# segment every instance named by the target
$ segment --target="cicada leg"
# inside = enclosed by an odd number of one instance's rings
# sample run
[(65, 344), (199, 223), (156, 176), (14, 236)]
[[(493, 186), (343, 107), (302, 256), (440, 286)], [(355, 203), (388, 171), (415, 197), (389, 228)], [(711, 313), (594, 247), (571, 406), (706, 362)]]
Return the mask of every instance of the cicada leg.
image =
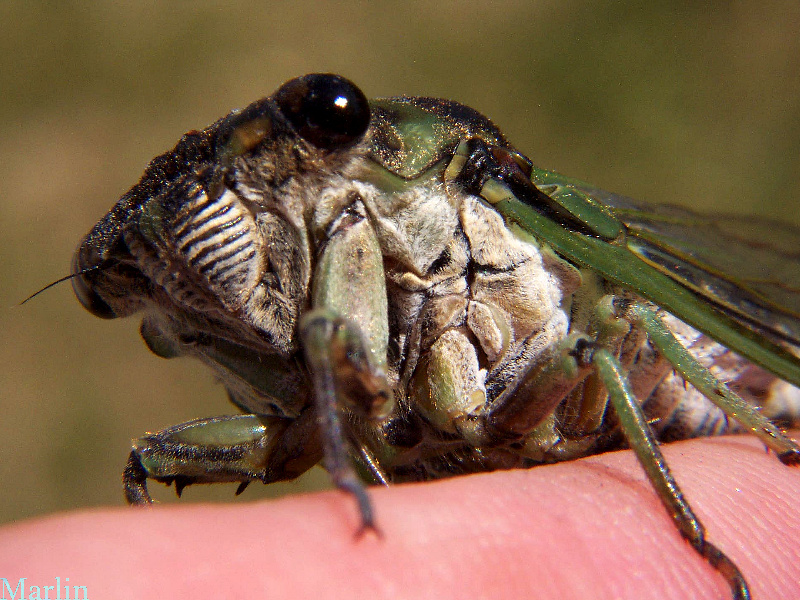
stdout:
[(652, 431), (617, 359), (605, 349), (599, 348), (593, 352), (592, 363), (606, 387), (626, 438), (667, 510), (681, 533), (698, 553), (702, 556), (726, 579), (736, 600), (745, 600), (750, 598), (748, 587), (740, 571), (728, 557), (705, 539), (705, 529), (693, 512), (671, 474)]
[(354, 434), (346, 419), (349, 413), (366, 420), (376, 420), (388, 415), (393, 407), (393, 396), (385, 375), (388, 340), (388, 305), (381, 247), (358, 194), (346, 195), (351, 204), (325, 229), (327, 239), (317, 260), (312, 297), (313, 310), (306, 313), (300, 324), (300, 338), (313, 387), (324, 451), (325, 465), (335, 485), (356, 497), (361, 515), (361, 531), (368, 529), (376, 530), (373, 512), (366, 491), (354, 468), (353, 458), (378, 481), (386, 481), (371, 453), (359, 443), (349, 443)]
[(296, 478), (320, 460), (322, 452), (317, 433), (316, 417), (313, 409), (308, 409), (296, 419), (251, 415), (242, 415), (206, 418), (184, 423), (153, 434), (148, 434), (135, 441), (123, 474), (123, 483), (126, 500), (131, 504), (150, 504), (152, 500), (147, 490), (146, 479), (153, 479), (168, 485), (174, 482), (179, 497), (185, 486), (196, 483), (240, 482), (239, 494), (253, 479), (268, 483)]
[(791, 465), (800, 464), (800, 448), (752, 405), (743, 399), (718, 380), (695, 358), (683, 346), (650, 308), (643, 304), (619, 301), (618, 306), (622, 317), (645, 331), (652, 343), (682, 377), (728, 415), (746, 427), (776, 453), (778, 457), (784, 464)]
[(750, 598), (746, 582), (737, 567), (725, 554), (706, 540), (704, 528), (691, 509), (674, 479), (658, 447), (658, 443), (616, 355), (619, 351), (619, 342), (627, 335), (631, 325), (641, 328), (651, 339), (653, 344), (686, 379), (712, 398), (721, 408), (757, 432), (789, 463), (795, 455), (796, 446), (766, 419), (718, 381), (688, 353), (648, 307), (605, 296), (598, 301), (588, 322), (592, 336), (571, 333), (548, 358), (520, 372), (504, 393), (485, 409), (455, 420), (464, 437), (476, 444), (489, 444), (498, 439), (512, 439), (517, 436), (547, 440), (547, 435), (538, 430), (550, 423), (546, 418), (582, 382), (574, 408), (588, 413), (572, 418), (580, 429), (573, 432), (575, 438), (557, 439), (552, 447), (543, 450), (552, 459), (567, 446), (590, 434), (603, 415), (607, 402), (611, 401), (623, 433), (680, 532), (698, 553), (720, 572), (728, 583), (736, 600)]
[[(575, 439), (580, 447), (585, 446), (585, 438), (600, 427), (609, 397), (591, 364), (591, 353), (595, 347), (618, 348), (631, 326), (615, 315), (611, 296), (604, 296), (597, 302), (588, 320), (588, 328), (593, 334), (571, 333), (541, 360), (520, 370), (516, 376), (478, 418), (472, 418), (473, 430), (479, 432), (478, 438), (482, 444), (490, 443), (491, 437), (502, 439), (517, 436), (527, 436), (550, 416), (565, 400), (573, 404), (566, 412), (572, 415), (569, 423), (559, 423), (559, 431), (569, 430), (570, 435), (559, 441), (561, 454), (566, 458), (569, 453), (568, 447)], [(568, 397), (581, 382), (585, 383), (574, 398)], [(535, 336), (528, 342), (536, 346)]]
[[(301, 334), (307, 362), (314, 386), (314, 396), (319, 416), (319, 425), (322, 435), (326, 468), (336, 487), (353, 495), (357, 500), (361, 517), (361, 531), (368, 529), (376, 530), (374, 514), (366, 491), (354, 468), (350, 455), (346, 429), (342, 422), (342, 409), (347, 407), (363, 416), (377, 416), (390, 404), (389, 392), (384, 378), (376, 375), (369, 364), (360, 330), (348, 321), (322, 310), (316, 310), (306, 314), (301, 323)], [(385, 480), (385, 476), (379, 472), (374, 474), (377, 480)]]
[[(693, 513), (669, 471), (650, 427), (617, 359), (607, 349), (599, 348), (593, 353), (592, 363), (607, 389), (625, 435), (661, 499), (682, 534), (701, 555), (725, 577), (737, 599), (750, 597), (747, 585), (735, 564), (718, 549), (706, 540), (702, 525)], [(618, 299), (614, 305), (621, 318), (644, 331), (651, 343), (682, 377), (727, 414), (742, 424), (774, 450), (782, 462), (793, 465), (800, 463), (800, 448), (756, 409), (718, 380), (683, 346), (650, 308), (644, 304)]]

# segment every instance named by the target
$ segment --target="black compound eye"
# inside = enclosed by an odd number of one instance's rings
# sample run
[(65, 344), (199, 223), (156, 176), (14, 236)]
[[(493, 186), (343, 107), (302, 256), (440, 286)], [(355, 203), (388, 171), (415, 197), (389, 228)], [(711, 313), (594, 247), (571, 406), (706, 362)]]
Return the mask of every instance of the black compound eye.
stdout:
[(337, 75), (329, 74), (311, 74), (291, 80), (283, 85), (274, 95), (274, 100), (282, 112), (301, 136), (319, 148), (328, 150), (350, 145), (360, 140), (366, 131), (370, 120), (369, 104), (363, 92), (350, 81)]

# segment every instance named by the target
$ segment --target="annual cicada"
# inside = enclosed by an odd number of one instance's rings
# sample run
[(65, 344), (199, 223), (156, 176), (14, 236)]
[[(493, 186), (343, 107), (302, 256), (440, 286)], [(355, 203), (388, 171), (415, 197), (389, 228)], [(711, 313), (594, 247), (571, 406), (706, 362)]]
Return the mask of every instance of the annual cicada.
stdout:
[[(107, 319), (142, 312), (141, 334), (149, 348), (161, 357), (194, 356), (210, 367), (224, 384), (231, 401), (245, 414), (197, 419), (136, 440), (123, 474), (125, 497), (132, 504), (150, 504), (146, 479), (175, 484), (178, 494), (188, 483), (269, 482), (292, 479), (322, 461), (336, 486), (357, 498), (364, 528), (375, 524), (364, 484), (415, 481), (564, 461), (621, 447), (631, 447), (681, 533), (724, 576), (738, 599), (750, 596), (738, 567), (708, 540), (661, 457), (658, 442), (743, 430), (758, 436), (786, 465), (800, 462), (800, 449), (766, 417), (792, 422), (800, 402), (800, 307), (791, 289), (798, 289), (797, 234), (773, 224), (704, 218), (676, 208), (653, 208), (533, 166), (485, 116), (454, 101), (416, 97), (368, 100), (354, 84), (336, 75), (320, 74), (292, 79), (271, 95), (183, 137), (172, 150), (152, 160), (141, 179), (83, 239), (74, 258), (73, 281), (78, 300), (93, 314)], [(758, 243), (769, 226), (772, 247)]]

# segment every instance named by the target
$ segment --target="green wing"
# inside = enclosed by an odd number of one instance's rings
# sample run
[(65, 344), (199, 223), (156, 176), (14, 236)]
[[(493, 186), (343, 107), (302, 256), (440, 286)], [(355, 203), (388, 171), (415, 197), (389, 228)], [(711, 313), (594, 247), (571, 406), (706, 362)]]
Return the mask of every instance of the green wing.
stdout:
[(795, 354), (800, 343), (800, 230), (763, 220), (704, 217), (676, 207), (655, 207), (601, 190), (579, 181), (535, 168), (530, 180), (553, 199), (568, 195), (574, 203), (575, 192), (585, 197), (587, 203), (605, 205), (624, 225), (624, 235), (612, 240), (573, 231), (536, 212), (535, 200), (522, 193), (494, 205), (502, 214), (545, 242), (567, 259), (598, 272), (607, 279), (639, 294), (736, 352), (793, 384), (800, 387), (800, 360)]

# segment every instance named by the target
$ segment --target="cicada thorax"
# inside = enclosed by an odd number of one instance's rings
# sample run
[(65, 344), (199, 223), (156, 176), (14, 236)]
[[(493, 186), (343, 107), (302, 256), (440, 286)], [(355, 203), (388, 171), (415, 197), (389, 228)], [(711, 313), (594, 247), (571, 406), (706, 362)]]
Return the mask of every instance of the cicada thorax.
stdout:
[(433, 180), (405, 192), (386, 194), (371, 185), (360, 185), (347, 196), (364, 209), (350, 212), (365, 215), (382, 248), (388, 303), (388, 379), (394, 383), (399, 408), (383, 423), (375, 424), (380, 436), (364, 435), (391, 480), (441, 477), (457, 473), (519, 466), (527, 459), (518, 451), (503, 447), (505, 439), (478, 446), (463, 437), (460, 422), (485, 409), (542, 356), (550, 353), (569, 332), (569, 319), (563, 308), (564, 301), (579, 285), (578, 270), (543, 249), (530, 238), (510, 230), (497, 212), (470, 194), (446, 188), (440, 181)]

